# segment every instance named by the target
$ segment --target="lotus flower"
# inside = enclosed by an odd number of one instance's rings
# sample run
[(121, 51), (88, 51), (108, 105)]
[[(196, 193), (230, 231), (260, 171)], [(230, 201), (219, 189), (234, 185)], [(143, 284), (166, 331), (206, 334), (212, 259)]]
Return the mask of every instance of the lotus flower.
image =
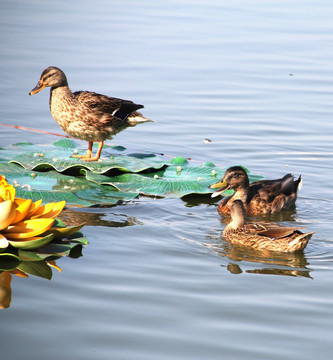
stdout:
[(34, 202), (30, 199), (15, 198), (16, 190), (12, 185), (8, 184), (5, 178), (0, 175), (0, 251), (6, 248), (10, 245), (16, 248), (27, 249), (32, 250), (40, 247), (50, 242), (53, 238), (58, 237), (68, 236), (79, 230), (83, 225), (73, 227), (61, 228), (60, 233), (58, 228), (52, 228), (55, 219), (63, 209), (65, 205), (65, 201), (50, 203), (42, 206), (42, 200)]

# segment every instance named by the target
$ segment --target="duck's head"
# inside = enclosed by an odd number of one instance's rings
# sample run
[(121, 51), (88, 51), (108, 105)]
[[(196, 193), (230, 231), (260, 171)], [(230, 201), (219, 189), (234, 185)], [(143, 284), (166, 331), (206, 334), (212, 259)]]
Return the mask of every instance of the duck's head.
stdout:
[(56, 67), (52, 66), (51, 66), (43, 70), (43, 71), (37, 84), (29, 93), (29, 95), (33, 95), (39, 92), (40, 91), (45, 87), (53, 87), (66, 86), (68, 85), (66, 76), (62, 70)]
[(224, 174), (223, 178), (218, 182), (211, 185), (210, 184), (210, 188), (215, 189), (219, 189), (210, 196), (214, 198), (218, 196), (228, 189), (232, 189), (236, 191), (240, 188), (245, 188), (249, 186), (249, 179), (247, 174), (245, 170), (240, 166), (234, 166), (227, 169)]

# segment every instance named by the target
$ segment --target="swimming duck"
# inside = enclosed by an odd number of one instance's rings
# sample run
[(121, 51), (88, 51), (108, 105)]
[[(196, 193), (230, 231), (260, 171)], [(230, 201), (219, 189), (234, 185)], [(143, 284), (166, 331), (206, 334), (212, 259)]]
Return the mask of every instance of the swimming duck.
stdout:
[[(60, 69), (51, 65), (43, 71), (37, 84), (30, 92), (29, 95), (36, 94), (45, 87), (51, 87), (50, 92), (50, 110), (53, 117), (63, 130), (71, 136), (75, 138), (89, 142), (88, 150), (86, 155), (72, 155), (86, 161), (97, 161), (100, 157), (104, 140), (113, 138), (111, 137), (130, 126), (135, 126), (140, 123), (149, 122), (154, 122), (146, 117), (136, 110), (143, 108), (143, 105), (137, 104), (129, 100), (125, 100), (111, 97), (87, 91), (81, 91), (73, 92), (69, 89), (67, 79), (64, 72)], [(96, 155), (92, 157), (92, 150), (93, 142), (98, 142), (99, 144)]]
[(242, 201), (238, 199), (239, 200), (234, 200), (231, 206), (231, 221), (225, 228), (223, 232), (224, 238), (231, 243), (250, 247), (254, 249), (275, 251), (288, 252), (296, 252), (304, 249), (314, 232), (308, 233), (303, 233), (299, 230), (303, 227), (284, 227), (274, 223), (266, 222), (251, 223), (245, 224), (245, 209)]
[(295, 203), (297, 196), (297, 191), (300, 189), (302, 181), (301, 176), (295, 181), (294, 176), (290, 174), (286, 174), (283, 178), (274, 180), (261, 180), (250, 184), (248, 176), (245, 170), (239, 166), (234, 166), (227, 169), (222, 179), (218, 182), (210, 186), (211, 189), (220, 189), (216, 191), (210, 196), (215, 197), (219, 195), (227, 189), (234, 189), (234, 194), (223, 199), (218, 208), (218, 211), (223, 214), (229, 214), (232, 202), (238, 199), (243, 201), (247, 215), (259, 215), (278, 212), (289, 208)]

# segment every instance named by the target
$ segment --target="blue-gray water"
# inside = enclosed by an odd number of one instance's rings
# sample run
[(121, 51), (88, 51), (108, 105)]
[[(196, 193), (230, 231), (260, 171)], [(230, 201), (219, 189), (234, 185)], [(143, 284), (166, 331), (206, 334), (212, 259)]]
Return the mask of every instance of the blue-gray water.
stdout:
[[(332, 204), (333, 30), (333, 4), (329, 1), (202, 0), (184, 1), (167, 0), (155, 1), (27, 1), (5, 0), (0, 3), (0, 75), (0, 123), (16, 125), (62, 133), (48, 110), (48, 89), (30, 98), (27, 94), (36, 84), (42, 70), (49, 65), (58, 66), (66, 72), (72, 90), (89, 90), (129, 99), (145, 105), (144, 115), (157, 120), (156, 124), (145, 124), (118, 134), (112, 142), (133, 149), (189, 157), (197, 161), (210, 161), (223, 166), (243, 164), (253, 172), (272, 178), (291, 172), (302, 175), (304, 182), (295, 209), (275, 218), (286, 224), (304, 226), (316, 232), (303, 254), (267, 257), (234, 248), (222, 240), (221, 233), (224, 225), (216, 211), (217, 205), (179, 200), (142, 198), (111, 208), (75, 210), (70, 216), (84, 217), (88, 224), (83, 231), (89, 241), (80, 259), (61, 258), (58, 263), (63, 272), (54, 271), (51, 282), (31, 275), (28, 279), (13, 276), (11, 306), (0, 312), (0, 359), (97, 359), (145, 360), (196, 359), (285, 359), (294, 360), (331, 359), (333, 350), (333, 280)], [(56, 137), (0, 126), (0, 147), (24, 140), (39, 143), (54, 142)], [(205, 138), (211, 139), (212, 143), (202, 143)]]

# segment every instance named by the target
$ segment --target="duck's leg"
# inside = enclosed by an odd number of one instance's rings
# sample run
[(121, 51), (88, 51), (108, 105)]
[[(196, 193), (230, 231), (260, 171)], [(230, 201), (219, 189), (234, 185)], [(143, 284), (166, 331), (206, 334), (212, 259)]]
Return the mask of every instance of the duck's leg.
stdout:
[[(90, 151), (90, 157), (87, 157), (83, 158), (83, 160), (88, 161), (95, 161), (99, 160), (103, 146), (104, 142), (102, 140), (100, 143), (99, 141), (98, 149), (95, 156), (93, 158), (92, 155), (92, 142), (90, 142), (89, 141), (89, 145), (88, 152)], [(91, 143), (91, 147), (90, 144)]]
[(87, 153), (86, 155), (73, 155), (70, 157), (74, 158), (78, 158), (83, 160), (92, 161), (90, 160), (92, 157), (92, 149), (93, 143), (94, 142), (90, 141), (89, 142)]

